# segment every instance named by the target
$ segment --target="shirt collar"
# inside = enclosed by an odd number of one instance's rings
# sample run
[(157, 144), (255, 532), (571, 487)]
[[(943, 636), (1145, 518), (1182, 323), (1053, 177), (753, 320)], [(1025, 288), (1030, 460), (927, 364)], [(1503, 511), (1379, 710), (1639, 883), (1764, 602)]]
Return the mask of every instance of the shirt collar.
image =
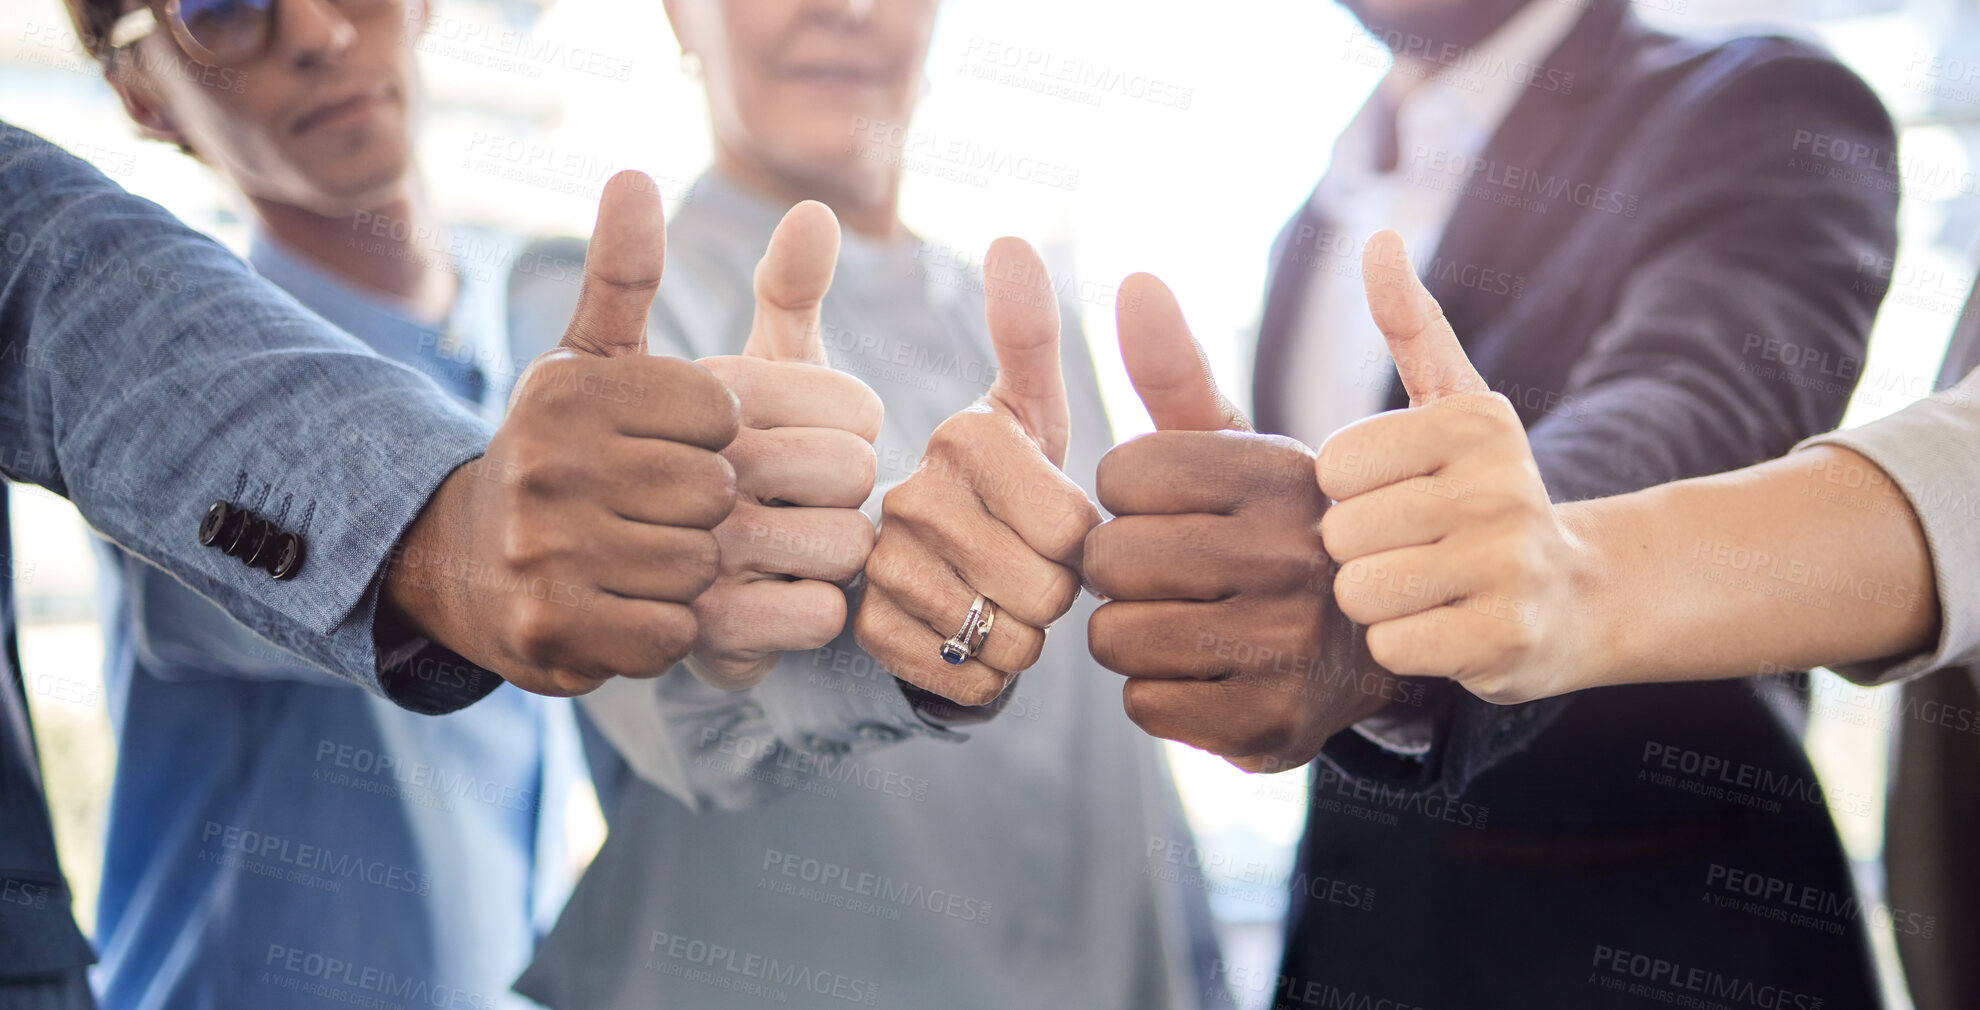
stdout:
[(332, 324), (349, 333), (386, 358), (418, 367), (425, 363), (440, 363), (422, 368), (451, 393), (472, 401), (465, 375), (485, 350), (459, 334), (464, 325), (474, 332), (466, 308), (470, 301), (465, 277), (449, 319), (433, 323), (414, 316), (403, 303), (360, 288), (307, 259), (264, 230), (255, 229), (250, 237), (247, 260), (256, 272)]
[(335, 307), (344, 306), (353, 318), (384, 318), (396, 324), (431, 329), (443, 329), (447, 321), (424, 320), (413, 315), (404, 304), (356, 286), (314, 263), (264, 230), (257, 228), (251, 233), (246, 259), (256, 272), (319, 314), (336, 321), (342, 313)]
[(1572, 3), (1531, 2), (1483, 41), (1448, 66), (1434, 67), (1428, 79), (1411, 78), (1401, 64), (1393, 68), (1336, 143), (1331, 170), (1355, 177), (1380, 176), (1375, 167), (1381, 116), (1394, 114), (1400, 156), (1406, 164), (1415, 150), (1429, 147), (1448, 155), (1478, 156), (1527, 89), (1548, 80), (1542, 62), (1563, 42), (1584, 11)]

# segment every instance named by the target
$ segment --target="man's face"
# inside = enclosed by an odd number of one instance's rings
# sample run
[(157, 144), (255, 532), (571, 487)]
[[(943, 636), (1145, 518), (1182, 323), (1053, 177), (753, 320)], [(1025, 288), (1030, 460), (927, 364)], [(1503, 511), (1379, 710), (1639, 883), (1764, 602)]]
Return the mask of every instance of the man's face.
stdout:
[(668, 6), (684, 46), (702, 61), (715, 132), (728, 150), (780, 177), (803, 181), (830, 191), (870, 192), (888, 180), (886, 162), (860, 157), (868, 129), (904, 126), (911, 114), (934, 23), (937, 0), (675, 0)]
[(425, 26), (424, 0), (366, 0), (348, 9), (325, 0), (274, 0), (273, 36), (263, 52), (224, 75), (203, 72), (163, 28), (144, 39), (133, 86), (140, 101), (155, 103), (155, 122), (145, 124), (152, 133), (183, 142), (225, 174), (246, 194), (335, 217), (371, 208), (398, 193), (411, 173), (410, 119), (417, 88), (411, 43)]
[(1406, 47), (1421, 46), (1429, 42), (1468, 47), (1477, 45), (1532, 0), (1337, 0), (1366, 26), (1394, 48), (1399, 44)]

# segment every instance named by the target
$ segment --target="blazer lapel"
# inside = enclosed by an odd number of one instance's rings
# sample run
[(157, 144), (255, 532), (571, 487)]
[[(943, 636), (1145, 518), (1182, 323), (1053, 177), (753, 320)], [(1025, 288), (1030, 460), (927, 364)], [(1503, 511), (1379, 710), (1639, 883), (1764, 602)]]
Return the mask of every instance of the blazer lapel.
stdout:
[[(1574, 130), (1590, 125), (1578, 110), (1600, 92), (1630, 33), (1644, 30), (1630, 15), (1627, 0), (1597, 0), (1545, 62), (1548, 68), (1561, 71), (1570, 85), (1554, 92), (1536, 89), (1515, 104), (1480, 156), (1486, 165), (1510, 165), (1533, 171), (1559, 164), (1562, 149), (1574, 141)], [(1459, 267), (1486, 265), (1523, 276), (1544, 257), (1547, 247), (1557, 239), (1547, 218), (1484, 200), (1459, 197), (1431, 262)], [(1426, 284), (1464, 341), (1507, 307), (1505, 298), (1483, 296), (1453, 279), (1467, 273), (1463, 269), (1432, 270)], [(1399, 382), (1391, 385), (1390, 408), (1407, 406), (1407, 396)]]

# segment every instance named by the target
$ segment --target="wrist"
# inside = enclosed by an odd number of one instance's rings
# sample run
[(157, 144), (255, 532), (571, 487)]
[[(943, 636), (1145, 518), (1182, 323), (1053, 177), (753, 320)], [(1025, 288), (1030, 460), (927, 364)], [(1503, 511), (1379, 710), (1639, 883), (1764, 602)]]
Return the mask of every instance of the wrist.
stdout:
[(1631, 567), (1626, 548), (1636, 532), (1632, 515), (1600, 510), (1583, 501), (1554, 507), (1567, 546), (1565, 591), (1570, 604), (1565, 615), (1564, 646), (1553, 659), (1564, 683), (1553, 694), (1618, 683), (1640, 665), (1638, 647), (1644, 626), (1642, 601), (1632, 601), (1627, 577)]
[(466, 502), (461, 484), (462, 469), (457, 469), (445, 479), (392, 548), (381, 579), (379, 600), (374, 622), (374, 641), (382, 657), (417, 639), (429, 639), (451, 649), (463, 639), (453, 628), (454, 607), (447, 600), (451, 587), (445, 573), (450, 559), (462, 554), (456, 544), (465, 525)]

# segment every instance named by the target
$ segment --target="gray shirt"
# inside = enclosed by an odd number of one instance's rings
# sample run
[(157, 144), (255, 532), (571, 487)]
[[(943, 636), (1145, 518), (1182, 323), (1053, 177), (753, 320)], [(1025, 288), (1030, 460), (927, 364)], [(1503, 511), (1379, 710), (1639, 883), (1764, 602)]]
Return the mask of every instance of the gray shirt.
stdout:
[[(1086, 599), (1061, 621), (999, 718), (956, 735), (918, 719), (887, 674), (845, 634), (825, 649), (786, 656), (760, 686), (737, 694), (712, 690), (681, 669), (590, 696), (585, 709), (639, 774), (606, 802), (611, 836), (519, 989), (555, 1007), (761, 1007), (764, 999), (799, 1006), (1166, 1008), (1204, 1002), (1193, 956), (1203, 952), (1204, 890), (1188, 854), (1189, 835), (1159, 747), (1124, 717), (1120, 680), (1089, 659), (1084, 631), (1093, 603)], [(935, 426), (983, 394), (995, 373), (977, 266), (946, 249), (910, 240), (882, 244), (847, 235), (821, 322), (832, 364), (869, 383), (886, 403), (872, 513), (887, 489), (911, 474)], [(712, 175), (701, 180), (669, 227), (668, 268), (651, 321), (654, 351), (695, 357), (739, 352), (751, 324), (751, 275), (783, 210)], [(1111, 439), (1085, 343), (1067, 315), (1063, 359), (1074, 417), (1067, 472), (1087, 488)], [(514, 293), (523, 301), (563, 299), (547, 311), (564, 318), (575, 288), (532, 293), (524, 283)]]
[[(1797, 448), (1829, 444), (1853, 450), (1879, 466), (1903, 492), (1916, 515), (1927, 542), (1941, 611), (1941, 632), (1932, 651), (1836, 668), (1838, 673), (1862, 684), (1895, 682), (1947, 666), (1980, 663), (1980, 370), (1975, 370), (1955, 386), (1871, 424), (1813, 437)], [(1838, 496), (1862, 495), (1861, 484), (1839, 474)]]

